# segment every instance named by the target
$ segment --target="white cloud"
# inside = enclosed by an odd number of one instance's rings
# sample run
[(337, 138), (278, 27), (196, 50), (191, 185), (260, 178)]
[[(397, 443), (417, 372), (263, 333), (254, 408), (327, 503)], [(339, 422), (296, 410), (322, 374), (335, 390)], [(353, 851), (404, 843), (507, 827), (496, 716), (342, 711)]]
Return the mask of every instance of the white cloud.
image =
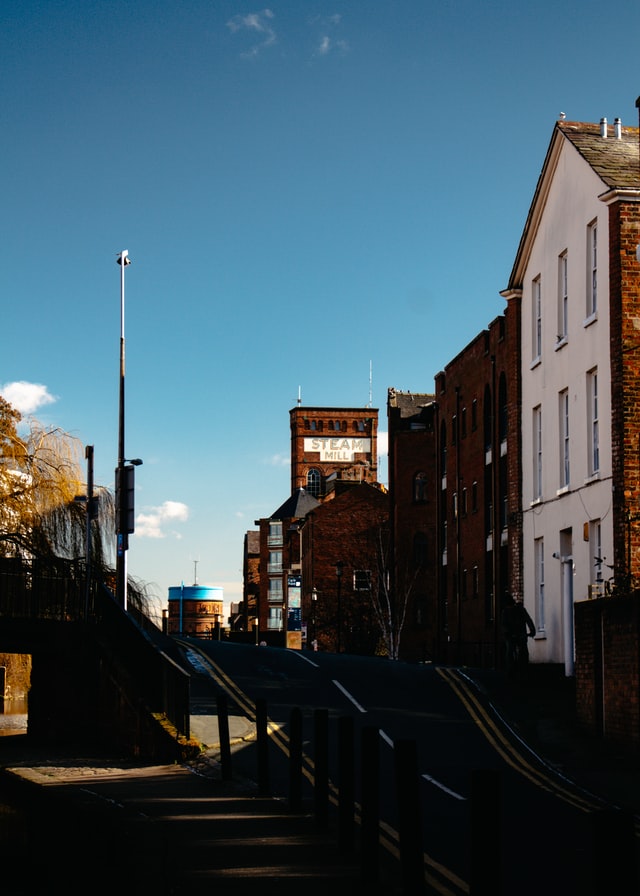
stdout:
[(260, 35), (263, 39), (241, 55), (247, 57), (255, 57), (263, 49), (275, 43), (277, 39), (276, 33), (270, 22), (274, 17), (273, 12), (267, 8), (260, 12), (244, 15), (236, 15), (227, 22), (227, 26), (230, 30), (234, 34), (240, 31), (246, 31)]
[(271, 466), (289, 466), (290, 464), (291, 458), (289, 454), (285, 454), (277, 453), (268, 458), (265, 462)]
[(165, 532), (165, 528), (176, 522), (184, 522), (188, 519), (189, 513), (188, 506), (184, 503), (172, 501), (165, 501), (161, 506), (151, 508), (148, 513), (139, 513), (136, 519), (135, 534), (142, 537), (155, 538), (164, 538), (167, 534), (171, 534), (178, 539), (182, 537), (178, 531), (170, 529), (169, 533)]
[(45, 385), (25, 382), (24, 380), (0, 385), (0, 395), (22, 414), (30, 415), (42, 407), (55, 402), (57, 398), (51, 395)]

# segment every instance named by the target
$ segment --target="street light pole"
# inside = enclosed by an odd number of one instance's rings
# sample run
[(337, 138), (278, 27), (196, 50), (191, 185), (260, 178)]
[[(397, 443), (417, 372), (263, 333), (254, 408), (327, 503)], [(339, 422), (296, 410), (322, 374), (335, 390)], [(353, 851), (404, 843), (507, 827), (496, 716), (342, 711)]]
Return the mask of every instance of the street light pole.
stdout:
[(341, 654), (341, 631), (342, 625), (341, 602), (341, 584), (344, 562), (339, 560), (336, 564), (337, 590), (337, 652)]
[(116, 529), (117, 554), (116, 561), (116, 598), (119, 605), (126, 611), (127, 607), (127, 562), (128, 534), (122, 510), (122, 486), (124, 479), (125, 453), (125, 268), (130, 262), (127, 249), (117, 255), (117, 262), (120, 266), (120, 361), (119, 384), (119, 415), (118, 460), (116, 478), (116, 499), (119, 505), (116, 515), (117, 524)]

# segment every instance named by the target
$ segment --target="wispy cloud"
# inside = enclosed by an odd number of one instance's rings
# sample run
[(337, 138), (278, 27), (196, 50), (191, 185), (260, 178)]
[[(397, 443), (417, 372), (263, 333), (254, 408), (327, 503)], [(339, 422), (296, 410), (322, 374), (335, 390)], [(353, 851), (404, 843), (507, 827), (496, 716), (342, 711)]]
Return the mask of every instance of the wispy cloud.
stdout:
[(40, 408), (55, 402), (57, 398), (51, 395), (45, 385), (20, 381), (0, 385), (0, 395), (22, 414), (29, 415), (34, 413)]
[(278, 453), (271, 456), (265, 460), (265, 464), (272, 466), (288, 466), (290, 463), (290, 455)]
[(311, 24), (320, 26), (321, 32), (314, 54), (317, 57), (324, 57), (336, 52), (344, 54), (349, 50), (349, 46), (346, 40), (334, 37), (334, 32), (341, 24), (341, 14), (334, 14), (327, 17), (322, 17), (318, 16), (313, 19)]
[(277, 42), (277, 36), (272, 24), (274, 13), (268, 8), (259, 12), (235, 16), (226, 23), (232, 33), (245, 32), (259, 36), (261, 40), (240, 55), (250, 58), (257, 56), (261, 51)]
[(151, 508), (147, 513), (139, 513), (136, 519), (135, 535), (143, 537), (154, 538), (165, 538), (168, 533), (179, 539), (183, 536), (171, 527), (174, 523), (184, 522), (188, 519), (189, 513), (188, 506), (184, 503), (172, 501), (165, 501), (161, 506)]
[(349, 47), (348, 43), (343, 40), (334, 40), (326, 34), (321, 37), (315, 56), (326, 56), (333, 52), (337, 52), (344, 54), (348, 51)]

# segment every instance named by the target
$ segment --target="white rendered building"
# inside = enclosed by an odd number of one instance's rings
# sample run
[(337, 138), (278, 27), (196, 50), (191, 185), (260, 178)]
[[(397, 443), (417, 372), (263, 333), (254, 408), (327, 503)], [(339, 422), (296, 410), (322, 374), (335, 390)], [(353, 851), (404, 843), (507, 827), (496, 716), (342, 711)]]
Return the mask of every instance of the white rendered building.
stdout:
[(640, 239), (639, 220), (638, 129), (614, 126), (560, 121), (555, 126), (507, 288), (501, 293), (508, 300), (521, 300), (521, 337), (522, 487), (523, 535), (521, 580), (525, 604), (538, 630), (529, 652), (533, 662), (563, 664), (566, 676), (574, 673), (573, 602), (604, 594), (606, 580), (630, 573), (636, 561), (635, 536), (629, 525), (631, 503), (638, 504), (638, 445), (629, 451), (628, 436), (635, 436), (636, 399), (628, 390), (634, 378), (626, 366), (640, 340), (640, 311), (637, 307), (640, 269), (634, 250)]

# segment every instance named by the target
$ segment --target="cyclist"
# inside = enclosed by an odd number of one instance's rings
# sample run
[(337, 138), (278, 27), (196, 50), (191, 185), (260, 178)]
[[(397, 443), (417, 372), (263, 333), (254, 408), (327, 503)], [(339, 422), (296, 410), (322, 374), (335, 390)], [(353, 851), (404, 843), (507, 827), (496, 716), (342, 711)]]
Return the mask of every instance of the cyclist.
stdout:
[(507, 592), (501, 620), (506, 647), (506, 670), (508, 678), (520, 677), (526, 668), (529, 658), (528, 653), (527, 638), (535, 636), (535, 626), (523, 603), (522, 598), (518, 597), (514, 600), (511, 594)]

